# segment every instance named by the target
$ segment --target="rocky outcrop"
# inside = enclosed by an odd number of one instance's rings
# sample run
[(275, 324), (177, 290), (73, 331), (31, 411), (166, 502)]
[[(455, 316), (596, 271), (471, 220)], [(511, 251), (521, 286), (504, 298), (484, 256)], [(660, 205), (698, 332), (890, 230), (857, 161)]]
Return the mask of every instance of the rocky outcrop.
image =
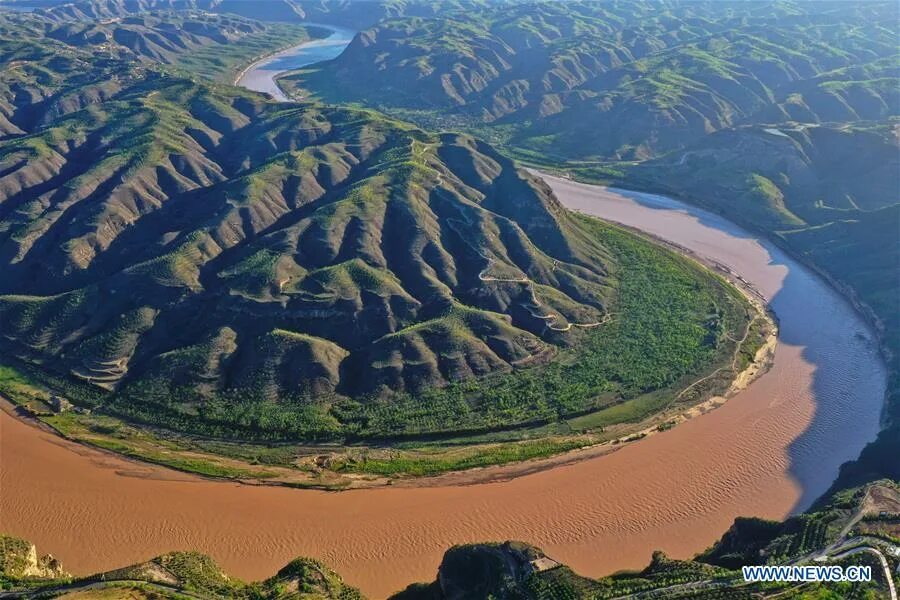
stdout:
[(4, 535), (0, 535), (0, 577), (14, 580), (31, 579), (63, 579), (71, 576), (65, 571), (59, 561), (50, 554), (39, 556), (35, 545), (19, 538)]

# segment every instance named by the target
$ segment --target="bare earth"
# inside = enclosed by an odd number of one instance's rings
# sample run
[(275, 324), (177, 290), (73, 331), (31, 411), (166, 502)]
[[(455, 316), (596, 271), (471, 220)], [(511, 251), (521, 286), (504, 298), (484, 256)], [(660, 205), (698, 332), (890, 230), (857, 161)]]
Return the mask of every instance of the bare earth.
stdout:
[(855, 456), (877, 432), (886, 376), (870, 331), (843, 300), (797, 263), (717, 217), (692, 209), (693, 216), (672, 201), (642, 196), (639, 203), (609, 190), (550, 180), (565, 205), (636, 226), (729, 265), (767, 296), (781, 323), (773, 367), (721, 408), (613, 453), (504, 481), (474, 485), (358, 490), (336, 493), (215, 482), (131, 462), (68, 442), (0, 412), (0, 531), (25, 537), (62, 560), (67, 569), (79, 575), (136, 562), (167, 550), (194, 549), (212, 554), (228, 571), (245, 578), (265, 578), (298, 554), (323, 559), (366, 593), (378, 599), (416, 580), (431, 580), (444, 549), (456, 543), (487, 540), (521, 539), (543, 547), (551, 556), (585, 574), (599, 576), (618, 569), (644, 566), (655, 548), (685, 558), (711, 544), (739, 514), (778, 518), (806, 505), (827, 488), (841, 463)]

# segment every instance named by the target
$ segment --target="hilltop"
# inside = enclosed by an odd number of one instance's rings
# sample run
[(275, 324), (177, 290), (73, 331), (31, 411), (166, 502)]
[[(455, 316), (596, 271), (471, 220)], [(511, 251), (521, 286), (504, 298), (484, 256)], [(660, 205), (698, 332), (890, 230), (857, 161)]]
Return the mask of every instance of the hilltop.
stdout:
[(484, 0), (449, 0), (438, 4), (426, 2), (395, 0), (356, 2), (352, 0), (255, 0), (248, 2), (239, 0), (11, 0), (15, 4), (35, 9), (36, 14), (51, 21), (64, 22), (102, 20), (111, 19), (153, 11), (201, 11), (214, 14), (235, 15), (268, 22), (293, 23), (305, 22), (334, 25), (358, 30), (368, 27), (383, 18), (410, 15), (435, 17), (450, 8), (457, 9), (488, 5)]
[[(7, 126), (0, 147), (0, 349), (18, 365), (40, 371), (41, 385), (85, 410), (182, 431), (243, 439), (333, 440), (467, 435), (553, 425), (575, 416), (598, 414), (575, 434), (625, 423), (637, 428), (662, 409), (678, 408), (724, 390), (767, 335), (757, 312), (728, 284), (696, 264), (613, 227), (566, 212), (546, 185), (483, 142), (463, 134), (433, 134), (369, 111), (308, 104), (280, 104), (260, 95), (163, 68), (117, 43), (93, 44), (49, 34), (45, 17), (13, 14), (0, 20), (0, 55), (10, 66), (0, 78), (0, 101)], [(68, 25), (66, 31), (125, 26), (163, 30), (186, 22), (160, 13), (106, 25)], [(701, 377), (707, 383), (673, 404), (672, 393)], [(26, 26), (35, 34), (24, 42), (11, 32)], [(78, 416), (94, 432), (111, 430)], [(62, 418), (55, 426), (70, 431), (73, 423)], [(121, 441), (105, 440), (105, 447), (121, 450)], [(563, 450), (590, 440), (566, 440)], [(367, 471), (390, 469), (376, 461)]]
[(361, 600), (365, 597), (355, 588), (344, 583), (341, 577), (319, 561), (303, 557), (296, 558), (271, 577), (259, 582), (246, 583), (230, 576), (209, 556), (195, 552), (170, 552), (141, 563), (81, 578), (74, 578), (63, 570), (51, 557), (53, 569), (18, 569), (17, 564), (30, 562), (36, 551), (34, 545), (15, 537), (0, 535), (0, 590), (11, 589), (21, 591), (21, 597), (102, 599), (107, 598), (133, 598), (137, 600), (169, 598), (283, 600)]
[[(98, 61), (114, 59), (125, 60), (144, 65), (163, 64), (193, 74), (225, 82), (231, 82), (238, 69), (259, 56), (324, 35), (324, 29), (285, 23), (268, 23), (232, 15), (221, 15), (199, 11), (158, 11), (123, 15), (100, 20), (55, 21), (51, 19), (7, 14), (3, 21), (6, 36), (11, 36), (12, 28), (30, 36), (30, 51), (24, 40), (19, 39), (18, 60), (24, 60), (40, 52), (38, 45), (69, 55), (80, 51)], [(10, 52), (12, 48), (8, 43), (4, 49)], [(51, 46), (52, 40), (60, 43)]]

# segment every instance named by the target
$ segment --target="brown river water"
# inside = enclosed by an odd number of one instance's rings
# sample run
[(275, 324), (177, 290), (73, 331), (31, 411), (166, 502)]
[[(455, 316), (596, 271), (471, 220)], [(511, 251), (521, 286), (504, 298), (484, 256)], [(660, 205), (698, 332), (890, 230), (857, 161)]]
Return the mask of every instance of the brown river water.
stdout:
[(870, 330), (843, 299), (814, 275), (778, 250), (715, 215), (660, 197), (611, 190), (547, 178), (566, 206), (638, 227), (730, 266), (769, 298), (782, 326), (772, 369), (719, 409), (610, 454), (500, 482), (451, 487), (385, 488), (332, 493), (211, 481), (129, 461), (67, 442), (0, 411), (0, 531), (35, 541), (40, 552), (51, 552), (78, 575), (134, 563), (168, 550), (193, 549), (211, 554), (230, 573), (249, 580), (269, 576), (298, 554), (322, 559), (373, 598), (381, 598), (415, 581), (433, 580), (442, 552), (453, 544), (476, 541), (518, 539), (533, 543), (585, 575), (598, 576), (620, 569), (643, 567), (655, 548), (686, 558), (712, 544), (739, 514), (778, 518), (804, 508), (830, 485), (841, 463), (854, 457), (876, 435), (885, 386), (885, 371)]

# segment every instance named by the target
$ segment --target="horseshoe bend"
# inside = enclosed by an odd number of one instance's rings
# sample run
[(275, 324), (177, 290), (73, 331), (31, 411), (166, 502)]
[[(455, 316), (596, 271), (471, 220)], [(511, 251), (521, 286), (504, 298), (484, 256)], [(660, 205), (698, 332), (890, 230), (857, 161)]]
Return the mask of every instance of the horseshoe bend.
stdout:
[[(48, 594), (104, 594), (137, 578), (157, 592), (220, 597), (318, 589), (326, 597), (386, 597), (413, 583), (408, 597), (482, 597), (487, 584), (471, 574), (503, 573), (533, 597), (617, 597), (692, 581), (691, 594), (720, 588), (733, 569), (761, 557), (846, 562), (868, 543), (876, 593), (893, 594), (892, 521), (900, 506), (894, 475), (892, 316), (883, 313), (885, 290), (873, 292), (842, 262), (858, 250), (854, 230), (868, 215), (824, 226), (800, 206), (798, 187), (786, 187), (780, 213), (744, 213), (717, 203), (725, 189), (690, 156), (728, 156), (710, 136), (679, 152), (646, 148), (653, 156), (597, 169), (568, 147), (569, 160), (536, 158), (522, 135), (508, 146), (468, 117), (452, 117), (462, 133), (438, 133), (436, 99), (418, 114), (386, 103), (379, 88), (361, 101), (344, 77), (376, 51), (395, 22), (309, 6), (305, 17), (216, 4), (168, 9), (85, 1), (0, 14), (3, 101), (0, 142), (0, 532), (5, 535), (2, 582), (51, 581)], [(818, 129), (800, 141), (810, 162), (842, 148)], [(843, 183), (860, 211), (870, 191)], [(763, 532), (737, 517), (785, 521)], [(597, 580), (621, 569), (642, 569), (640, 587), (626, 574)], [(199, 584), (192, 569), (223, 574), (221, 580)], [(865, 150), (896, 162), (896, 147)], [(411, 27), (392, 52), (424, 34)], [(794, 135), (785, 127), (762, 134), (776, 141)], [(888, 232), (884, 248), (890, 257), (900, 241)], [(33, 544), (56, 559), (31, 559)], [(875, 144), (871, 128), (852, 143)], [(517, 8), (551, 12), (551, 2)], [(737, 127), (721, 135), (752, 135)]]

